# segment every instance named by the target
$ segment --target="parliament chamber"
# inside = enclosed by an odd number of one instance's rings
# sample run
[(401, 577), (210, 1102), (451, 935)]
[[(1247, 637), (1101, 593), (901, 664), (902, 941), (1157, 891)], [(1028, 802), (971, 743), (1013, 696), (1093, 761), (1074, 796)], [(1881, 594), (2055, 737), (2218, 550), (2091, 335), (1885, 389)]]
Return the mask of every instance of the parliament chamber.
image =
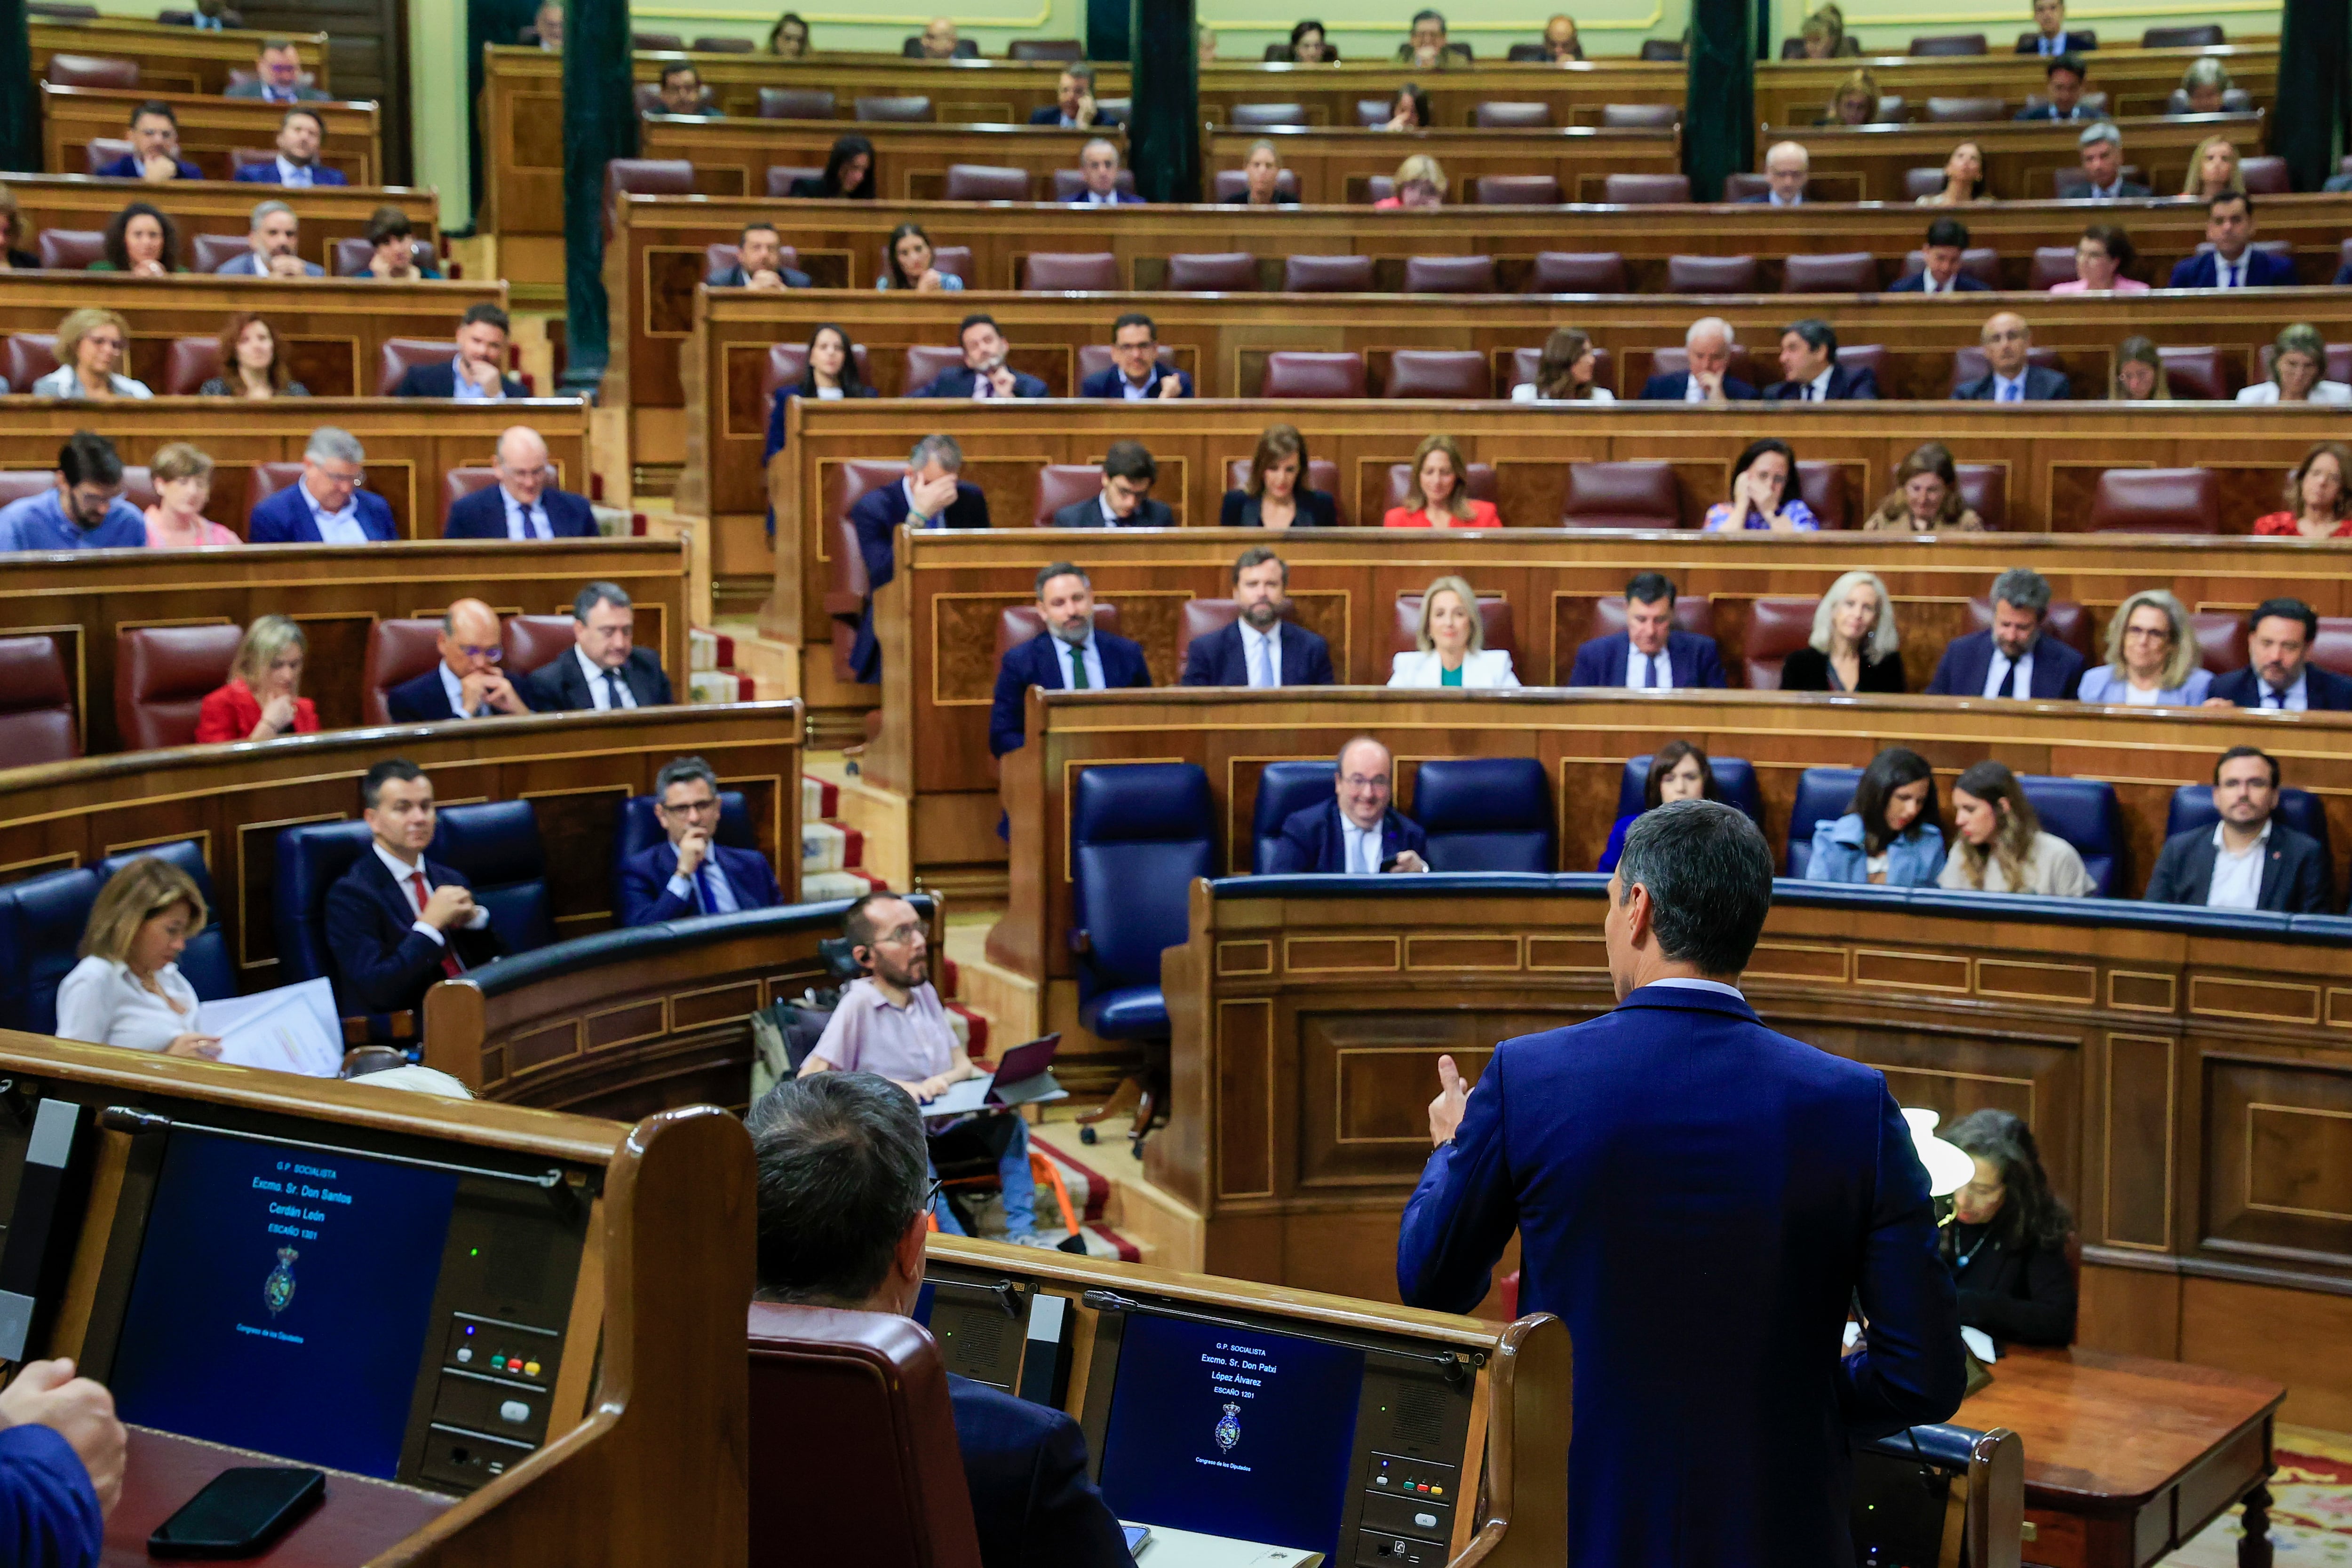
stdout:
[(2338, 0), (2217, 8), (1677, 4), (1649, 15), (1348, 10), (1315, 19), (1050, 4), (1024, 18), (637, 9), (591, 0), (143, 9), (0, 0), (0, 1557), (67, 1568), (204, 1549), (272, 1563), (1150, 1568), (1845, 1563), (1879, 1568), (2256, 1568), (2342, 1551), (2352, 1510), (2352, 50)]

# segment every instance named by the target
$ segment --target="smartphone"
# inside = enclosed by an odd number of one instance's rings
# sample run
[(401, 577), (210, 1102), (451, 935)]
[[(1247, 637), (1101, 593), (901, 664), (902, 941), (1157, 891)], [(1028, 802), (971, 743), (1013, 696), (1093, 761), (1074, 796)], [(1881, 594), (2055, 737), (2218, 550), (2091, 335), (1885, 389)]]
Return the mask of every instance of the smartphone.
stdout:
[(1150, 1539), (1150, 1527), (1132, 1524), (1122, 1524), (1129, 1553), (1131, 1557), (1139, 1552), (1144, 1544)]
[(152, 1533), (147, 1543), (151, 1556), (173, 1558), (231, 1559), (257, 1556), (324, 1500), (324, 1471), (312, 1468), (248, 1467), (226, 1469)]

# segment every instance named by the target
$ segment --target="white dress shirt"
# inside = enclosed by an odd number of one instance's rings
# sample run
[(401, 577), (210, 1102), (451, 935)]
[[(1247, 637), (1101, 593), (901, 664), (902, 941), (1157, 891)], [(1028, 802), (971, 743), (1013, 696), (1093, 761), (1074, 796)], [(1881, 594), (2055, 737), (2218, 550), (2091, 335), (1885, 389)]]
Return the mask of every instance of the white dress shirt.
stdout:
[(1727, 983), (1698, 977), (1674, 977), (1650, 982), (1653, 986), (1708, 991), (1729, 996), (1745, 1001), (1744, 994), (1736, 987)]
[[(1075, 645), (1083, 659), (1088, 682), (1087, 690), (1100, 690), (1105, 685), (1103, 667), (1093, 630), (1089, 628), (1084, 643)], [(1074, 645), (1049, 632), (1056, 663), (1060, 671), (1063, 689), (1075, 689), (1071, 678), (1071, 661)]]
[(1345, 849), (1346, 874), (1378, 874), (1381, 869), (1381, 823), (1377, 823), (1370, 830), (1359, 826), (1343, 810), (1340, 814)]
[(2259, 707), (2284, 711), (2308, 711), (2306, 674), (2299, 672), (2294, 683), (2282, 692), (2272, 687), (2257, 674), (2256, 681)]
[(2232, 852), (2227, 845), (2224, 824), (2216, 824), (2212, 838), (2217, 852), (2206, 904), (2208, 907), (2252, 911), (2258, 909), (2262, 877), (2272, 825), (2266, 821), (2258, 840), (2244, 852)]
[(355, 492), (340, 512), (329, 513), (322, 509), (316, 498), (309, 492), (306, 480), (298, 480), (298, 488), (312, 513), (315, 524), (322, 542), (330, 544), (362, 544), (371, 542), (359, 519)]
[(1768, 192), (1768, 204), (1774, 207), (1790, 207), (1803, 204), (1803, 193), (1801, 189), (1796, 195), (1784, 199), (1777, 191)]
[(1123, 371), (1117, 372), (1117, 378), (1124, 401), (1147, 401), (1157, 397), (1160, 379), (1156, 364), (1147, 372), (1142, 383), (1129, 382)]
[[(380, 862), (393, 876), (396, 884), (421, 917), (412, 922), (412, 928), (430, 937), (436, 945), (446, 946), (446, 933), (421, 918), (425, 898), (429, 898), (433, 885), (428, 877), (425, 882), (425, 894), (421, 899), (411, 878), (425, 871), (421, 854), (415, 865), (404, 863), (373, 840), (371, 846)], [(478, 930), (488, 924), (489, 916), (487, 906), (478, 905), (472, 916), (465, 922), (465, 929)]]
[(1708, 395), (1705, 388), (1699, 383), (1695, 375), (1687, 375), (1683, 401), (1687, 403), (1703, 403), (1708, 401)]
[(505, 506), (508, 537), (514, 540), (552, 538), (551, 525), (543, 505), (543, 498), (525, 505), (501, 484), (499, 488)]
[(638, 705), (628, 685), (625, 671), (617, 670), (609, 673), (619, 678), (612, 683), (606, 680), (607, 672), (593, 661), (575, 645), (574, 655), (585, 677), (594, 707), (600, 711), (610, 711), (616, 704), (614, 693), (617, 687), (617, 706), (625, 709), (635, 709)]
[(1255, 688), (1279, 687), (1283, 684), (1279, 638), (1281, 627), (1278, 620), (1271, 630), (1261, 633), (1244, 620), (1236, 622), (1241, 632), (1248, 685)]
[(292, 188), (309, 188), (314, 185), (314, 164), (296, 165), (280, 153), (275, 160), (278, 184)]
[(464, 704), (462, 682), (444, 660), (436, 666), (446, 700), (453, 714), (461, 720), (488, 716), (492, 711), (485, 702), (473, 710), (468, 710)]
[(2021, 657), (2013, 661), (1995, 643), (1981, 695), (1990, 698), (2000, 695), (2004, 674), (2013, 668), (2016, 674), (2011, 689), (2011, 696), (2020, 699), (2030, 697), (2034, 653), (2031, 647)]
[(56, 996), (57, 1034), (64, 1039), (131, 1049), (161, 1052), (177, 1036), (196, 1031), (195, 1018), (199, 999), (174, 963), (163, 966), (155, 975), (162, 997), (140, 984), (122, 962), (92, 956), (82, 958), (60, 983)]
[[(1651, 655), (1629, 643), (1626, 678), (1624, 684), (1627, 689), (1665, 691), (1675, 690), (1669, 647)], [(1656, 672), (1654, 685), (1651, 683), (1648, 673), (1654, 664)]]
[(2215, 281), (2213, 286), (2218, 288), (2245, 287), (2245, 275), (2250, 251), (2242, 251), (2235, 261), (2229, 260), (2215, 251)]
[[(676, 871), (667, 883), (667, 889), (672, 895), (687, 902), (705, 914), (734, 913), (740, 907), (722, 869), (719, 864), (714, 848), (707, 851), (693, 880)], [(698, 883), (701, 891), (698, 899), (697, 893)]]
[(1922, 293), (1936, 294), (1954, 291), (1960, 273), (1956, 270), (1951, 279), (1939, 284), (1931, 271), (1922, 269)]
[(455, 401), (497, 401), (504, 398), (503, 376), (487, 391), (467, 376), (463, 356), (453, 357), (453, 396)]
[(1819, 375), (1804, 384), (1801, 402), (1829, 402), (1834, 369), (1833, 364), (1824, 368)]

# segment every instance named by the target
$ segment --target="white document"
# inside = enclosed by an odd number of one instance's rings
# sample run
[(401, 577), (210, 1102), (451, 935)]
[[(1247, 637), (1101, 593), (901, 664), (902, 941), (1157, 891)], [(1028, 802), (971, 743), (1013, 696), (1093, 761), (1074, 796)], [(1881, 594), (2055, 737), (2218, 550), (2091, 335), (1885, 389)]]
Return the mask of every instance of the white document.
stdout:
[(992, 1109), (985, 1100), (993, 1083), (993, 1073), (961, 1081), (949, 1086), (940, 1096), (920, 1105), (921, 1114), (927, 1118), (971, 1114)]
[(222, 1062), (327, 1078), (336, 1077), (341, 1069), (341, 1023), (332, 997), (331, 981), (322, 977), (245, 997), (202, 1002), (194, 1020), (198, 1030), (218, 1036)]
[(1971, 1327), (1963, 1326), (1960, 1331), (1965, 1345), (1980, 1362), (1989, 1365), (1996, 1361), (1998, 1354), (1994, 1342), (1983, 1331)]
[(1135, 1555), (1139, 1568), (1318, 1568), (1325, 1561), (1322, 1553), (1310, 1550), (1277, 1547), (1155, 1525)]

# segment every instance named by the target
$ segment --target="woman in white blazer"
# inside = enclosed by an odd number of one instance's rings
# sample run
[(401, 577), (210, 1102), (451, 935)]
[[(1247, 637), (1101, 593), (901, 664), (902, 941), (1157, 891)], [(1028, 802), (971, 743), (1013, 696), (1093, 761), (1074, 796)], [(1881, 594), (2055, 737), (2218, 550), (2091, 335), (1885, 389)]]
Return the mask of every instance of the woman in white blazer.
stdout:
[(1459, 576), (1444, 576), (1433, 581), (1422, 596), (1414, 651), (1394, 655), (1390, 687), (1515, 688), (1518, 685), (1507, 651), (1483, 649), (1483, 625), (1473, 588)]

